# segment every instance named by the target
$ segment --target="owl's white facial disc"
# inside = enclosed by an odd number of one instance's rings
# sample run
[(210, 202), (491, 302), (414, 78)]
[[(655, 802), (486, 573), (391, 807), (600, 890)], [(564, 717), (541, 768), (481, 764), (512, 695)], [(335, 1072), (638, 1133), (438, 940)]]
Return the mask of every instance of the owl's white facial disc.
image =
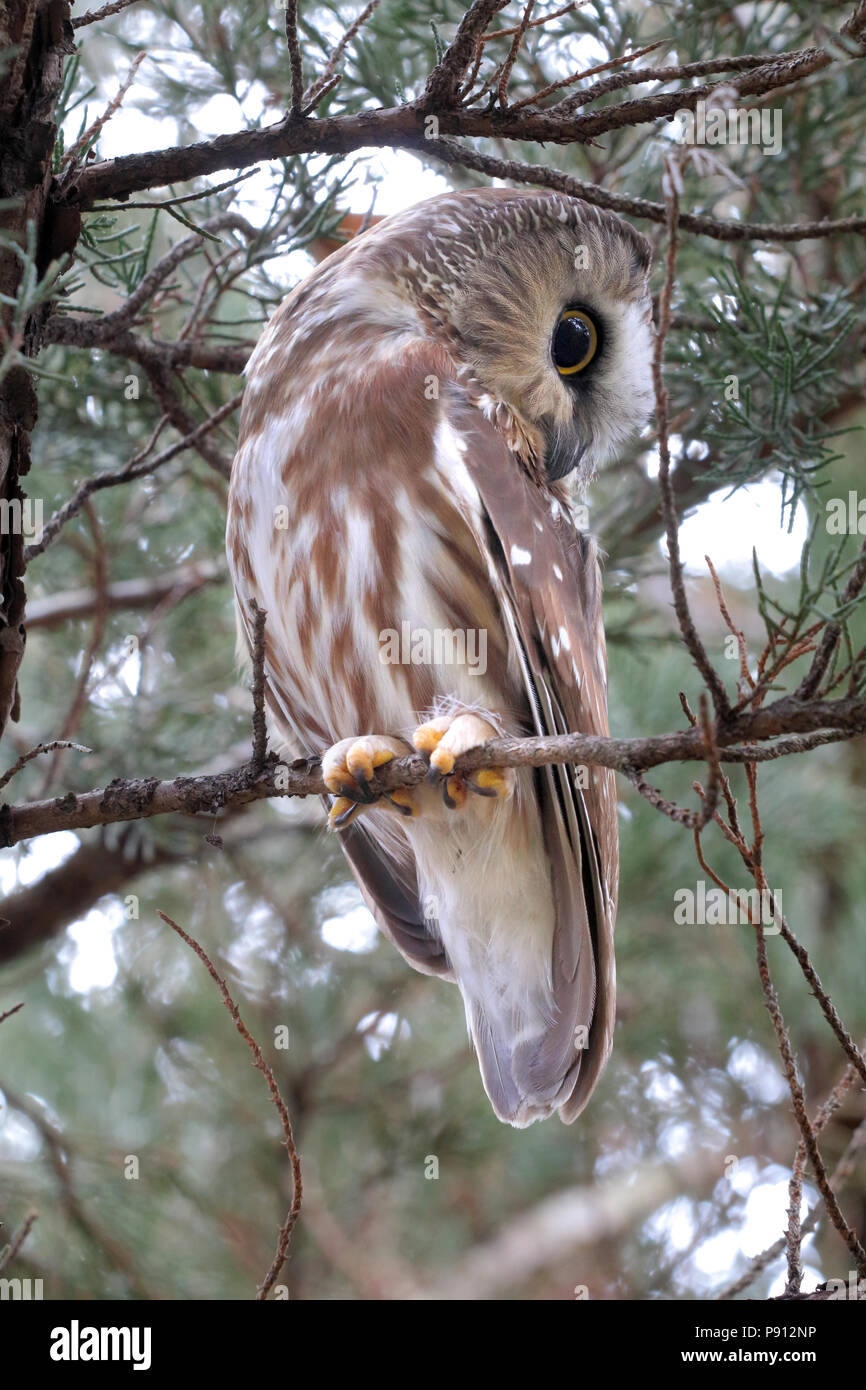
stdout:
[[(530, 194), (500, 207), (500, 236), (491, 248), (480, 253), (453, 305), (454, 319), (475, 372), (491, 392), (510, 405), (543, 435), (545, 470), (552, 479), (579, 468), (586, 477), (646, 421), (651, 405), (651, 304), (648, 291), (649, 249), (645, 240), (617, 218), (570, 198)], [(563, 314), (580, 324), (588, 359), (579, 369), (559, 373), (556, 351)], [(580, 354), (565, 358), (570, 367)]]

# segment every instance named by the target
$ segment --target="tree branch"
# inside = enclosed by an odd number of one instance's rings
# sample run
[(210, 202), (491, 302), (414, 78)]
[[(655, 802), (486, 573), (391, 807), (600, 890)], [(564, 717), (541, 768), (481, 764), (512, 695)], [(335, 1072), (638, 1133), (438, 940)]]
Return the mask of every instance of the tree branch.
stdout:
[[(476, 0), (463, 19), (453, 41), (430, 76), (422, 99), (396, 107), (320, 119), (299, 119), (295, 113), (264, 129), (239, 131), (207, 141), (98, 162), (67, 177), (57, 189), (57, 201), (84, 209), (105, 198), (123, 199), (137, 191), (189, 179), (224, 169), (239, 169), (265, 159), (280, 159), (300, 154), (347, 154), (365, 146), (425, 150), (436, 158), (438, 139), (426, 137), (425, 119), (435, 115), (440, 134), (561, 144), (587, 143), (610, 131), (673, 117), (679, 110), (692, 110), (719, 87), (733, 87), (741, 97), (762, 95), (791, 85), (837, 61), (828, 50), (815, 47), (784, 55), (721, 83), (682, 88), (612, 105), (582, 116), (555, 107), (543, 110), (507, 109), (476, 110), (457, 104), (461, 82), (489, 19), (503, 7), (503, 0)], [(842, 219), (836, 230), (864, 230), (866, 218)], [(634, 216), (648, 215), (638, 209), (643, 200), (632, 200)], [(718, 219), (705, 219), (712, 227)]]
[(138, 0), (113, 0), (113, 3), (109, 3), (97, 10), (88, 12), (72, 20), (72, 29), (77, 29), (114, 15), (134, 4)]
[(106, 329), (107, 319), (82, 318), (68, 313), (56, 313), (49, 319), (42, 336), (42, 343), (79, 348), (99, 347), (138, 362), (143, 366), (154, 364), (170, 369), (188, 366), (204, 370), (229, 372), (238, 375), (242, 373), (255, 344), (251, 339), (223, 344), (187, 341), (166, 342), (157, 338), (145, 339), (129, 331)]
[(279, 1230), (276, 1253), (267, 1274), (257, 1290), (256, 1299), (264, 1301), (275, 1283), (285, 1261), (292, 1232), (300, 1214), (303, 1191), (301, 1164), (295, 1144), (290, 1116), (271, 1068), (266, 1061), (259, 1045), (246, 1026), (224, 980), (218, 973), (202, 946), (166, 914), (158, 910), (158, 915), (198, 956), (217, 985), (224, 1003), (237, 1029), (252, 1053), (254, 1065), (264, 1076), (283, 1131), (283, 1142), (289, 1157), (292, 1179), (292, 1198), (289, 1211)]
[(457, 104), (461, 84), (478, 45), (493, 17), (505, 7), (507, 0), (475, 0), (460, 22), (456, 35), (429, 77), (425, 91), (425, 101), (428, 107), (438, 106), (449, 107)]
[(664, 348), (670, 324), (671, 303), (676, 269), (678, 200), (675, 177), (669, 163), (666, 178), (668, 185), (668, 244), (665, 269), (665, 279), (659, 306), (659, 321), (655, 333), (652, 366), (659, 454), (659, 484), (669, 560), (669, 575), (674, 609), (684, 644), (711, 694), (717, 716), (727, 717), (730, 707), (725, 687), (709, 658), (695, 626), (686, 597), (683, 565), (680, 555), (678, 518), (670, 476), (670, 457), (668, 433), (668, 394), (663, 375)]
[[(664, 226), (667, 221), (666, 204), (613, 192), (599, 185), (585, 182), (556, 169), (489, 156), (450, 140), (425, 141), (424, 145), (406, 145), (450, 165), (456, 165), (498, 178), (559, 191), (626, 216), (648, 220)], [(677, 228), (727, 242), (762, 240), (773, 242), (791, 242), (866, 231), (866, 216), (854, 216), (840, 219), (779, 224), (747, 222), (679, 211), (677, 218)]]
[[(113, 780), (107, 788), (14, 806), (0, 806), (0, 847), (8, 847), (26, 839), (63, 829), (73, 830), (173, 813), (211, 816), (218, 810), (279, 796), (301, 797), (327, 795), (318, 757), (309, 757), (281, 765), (272, 754), (262, 771), (255, 773), (251, 764), (219, 773), (162, 780), (156, 777)], [(647, 738), (615, 739), (583, 734), (493, 740), (459, 757), (455, 770), (466, 772), (485, 767), (541, 766), (556, 763), (605, 766), (626, 774), (673, 762), (705, 761), (704, 731), (696, 728)], [(784, 734), (807, 735), (830, 730), (849, 740), (866, 732), (866, 700), (853, 698), (805, 703), (785, 696), (768, 707), (735, 715), (715, 732), (720, 762), (743, 764), (781, 756), (775, 743), (764, 748), (740, 746), (764, 742)], [(415, 785), (427, 777), (428, 763), (418, 754), (395, 760), (377, 771), (369, 786), (374, 794)], [(786, 755), (806, 751), (809, 741), (798, 737), (787, 741)]]
[(80, 846), (70, 857), (31, 884), (21, 887), (6, 898), (2, 906), (3, 919), (0, 928), (0, 967), (54, 939), (72, 922), (83, 917), (105, 896), (120, 893), (142, 872), (172, 864), (186, 858), (182, 851), (142, 842), (140, 838), (124, 830), (114, 841), (108, 844), (102, 835)]
[(152, 577), (118, 581), (108, 585), (100, 596), (94, 587), (61, 592), (50, 597), (31, 601), (27, 611), (27, 631), (56, 627), (65, 622), (91, 616), (98, 600), (103, 602), (107, 611), (145, 609), (151, 609), (170, 595), (191, 593), (208, 584), (222, 580), (225, 576), (225, 567), (214, 561), (204, 561), (182, 566)]
[[(200, 446), (206, 434), (240, 406), (243, 396), (242, 391), (200, 423), (191, 428), (185, 436), (153, 457), (148, 459), (149, 445), (139, 452), (119, 471), (106, 470), (85, 480), (71, 497), (45, 524), (41, 537), (26, 548), (25, 557), (27, 564), (45, 551), (68, 521), (80, 511), (94, 492), (123, 484), (154, 472), (190, 447)], [(183, 411), (184, 423), (190, 423)]]

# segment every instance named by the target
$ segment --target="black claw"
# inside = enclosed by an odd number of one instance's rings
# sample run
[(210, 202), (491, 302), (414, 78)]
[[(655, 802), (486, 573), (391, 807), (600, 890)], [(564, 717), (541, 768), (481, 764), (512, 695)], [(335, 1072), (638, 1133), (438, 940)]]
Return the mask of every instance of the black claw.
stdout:
[(354, 805), (347, 808), (337, 817), (332, 820), (331, 824), (334, 829), (339, 830), (343, 828), (355, 814), (356, 807)]
[(465, 778), (465, 785), (468, 789), (477, 795), (490, 798), (497, 796), (497, 791), (493, 788), (482, 787), (477, 785), (471, 778)]
[(435, 766), (430, 765), (428, 769), (427, 776), (428, 783), (434, 786), (438, 784), (443, 778), (444, 776)]
[(413, 813), (411, 808), (403, 805), (396, 801), (389, 795), (385, 792), (384, 797), (389, 803), (403, 815), (411, 817)]
[(341, 784), (338, 794), (352, 801), (357, 804), (366, 805), (372, 804), (377, 798), (369, 791), (368, 786), (350, 787), (345, 784)]
[(450, 810), (456, 809), (457, 805), (456, 801), (451, 796), (448, 789), (448, 777), (443, 778), (442, 786), (443, 800), (446, 807)]
[(354, 777), (357, 784), (360, 789), (361, 795), (368, 805), (370, 803), (376, 799), (370, 789), (370, 783), (366, 776), (362, 773), (355, 773)]

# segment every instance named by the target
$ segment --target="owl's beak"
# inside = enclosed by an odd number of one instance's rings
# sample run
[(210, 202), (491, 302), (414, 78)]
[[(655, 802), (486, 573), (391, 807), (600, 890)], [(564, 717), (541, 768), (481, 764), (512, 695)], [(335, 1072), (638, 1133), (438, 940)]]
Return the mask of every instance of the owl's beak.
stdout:
[(564, 429), (558, 425), (545, 425), (543, 432), (545, 440), (544, 469), (549, 482), (555, 482), (565, 477), (580, 465), (589, 445), (589, 440), (581, 438), (574, 428)]

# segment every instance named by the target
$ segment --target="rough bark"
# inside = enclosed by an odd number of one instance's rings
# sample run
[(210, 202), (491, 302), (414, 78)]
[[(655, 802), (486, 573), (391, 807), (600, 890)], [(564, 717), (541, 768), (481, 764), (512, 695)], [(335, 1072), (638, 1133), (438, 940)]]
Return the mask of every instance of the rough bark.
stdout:
[[(0, 804), (0, 847), (10, 847), (20, 841), (59, 830), (75, 830), (175, 813), (212, 816), (219, 811), (278, 796), (301, 797), (326, 795), (319, 758), (309, 756), (283, 765), (272, 754), (261, 768), (251, 762), (228, 771), (162, 780), (156, 777), (112, 780), (106, 788), (18, 805)], [(493, 766), (539, 766), (556, 763), (605, 766), (629, 775), (673, 762), (705, 761), (707, 752), (700, 727), (645, 738), (617, 739), (581, 734), (492, 740), (460, 756), (455, 769), (462, 773)], [(714, 731), (720, 762), (748, 763), (809, 751), (811, 737), (823, 741), (860, 737), (866, 729), (866, 701), (854, 698), (805, 702), (786, 696), (765, 708), (733, 714)], [(411, 754), (377, 769), (369, 785), (374, 794), (416, 785), (426, 778), (430, 766), (422, 755)], [(782, 735), (794, 735), (771, 744)]]
[[(41, 273), (75, 244), (81, 219), (76, 210), (49, 207), (56, 128), (53, 109), (62, 83), (63, 57), (74, 50), (68, 0), (6, 0), (0, 7), (0, 50), (15, 50), (0, 90), (0, 222), (6, 235), (25, 249), (30, 225), (36, 229), (37, 270)], [(8, 523), (0, 537), (0, 734), (17, 712), (17, 675), (24, 652), (24, 633), (23, 536)], [(34, 380), (24, 367), (15, 364), (0, 384), (0, 497), (17, 509), (25, 500), (20, 481), (30, 468), (30, 436), (38, 414)], [(25, 356), (34, 356), (39, 349), (44, 307), (16, 328), (12, 305), (2, 300), (2, 346), (5, 352), (14, 345)], [(0, 293), (14, 301), (19, 294), (24, 266), (19, 256), (0, 245)], [(5, 524), (15, 513), (9, 508), (3, 508)]]

